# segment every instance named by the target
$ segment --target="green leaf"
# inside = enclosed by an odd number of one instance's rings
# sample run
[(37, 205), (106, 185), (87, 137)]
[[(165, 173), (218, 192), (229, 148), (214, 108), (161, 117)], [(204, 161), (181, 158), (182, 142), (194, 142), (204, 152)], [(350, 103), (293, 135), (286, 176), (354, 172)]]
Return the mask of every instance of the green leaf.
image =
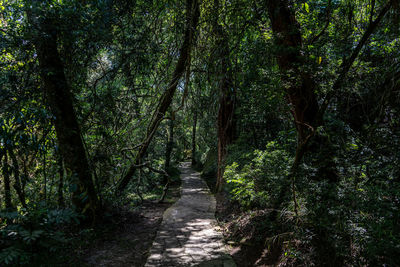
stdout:
[(309, 5), (306, 3), (304, 3), (303, 6), (306, 12), (309, 13)]

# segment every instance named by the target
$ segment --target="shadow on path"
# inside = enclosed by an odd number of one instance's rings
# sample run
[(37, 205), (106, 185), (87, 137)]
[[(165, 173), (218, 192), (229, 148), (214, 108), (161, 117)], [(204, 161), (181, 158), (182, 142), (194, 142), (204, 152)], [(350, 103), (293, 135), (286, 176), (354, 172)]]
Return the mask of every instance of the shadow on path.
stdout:
[(211, 194), (205, 182), (201, 179), (199, 174), (190, 168), (190, 163), (186, 162), (180, 165), (182, 184), (181, 193), (181, 197), (175, 204), (165, 211), (162, 223), (150, 251), (150, 255), (145, 266), (227, 266), (236, 266), (232, 259), (227, 253), (222, 242), (222, 234), (215, 229), (217, 223), (214, 216), (216, 204), (215, 198)]

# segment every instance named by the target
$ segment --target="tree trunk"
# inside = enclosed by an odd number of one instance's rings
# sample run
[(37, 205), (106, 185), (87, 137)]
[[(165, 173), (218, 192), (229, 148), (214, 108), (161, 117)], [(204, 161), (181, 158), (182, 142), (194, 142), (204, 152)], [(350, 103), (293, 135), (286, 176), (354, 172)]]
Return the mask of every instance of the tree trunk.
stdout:
[(147, 130), (146, 136), (141, 145), (137, 154), (136, 155), (133, 163), (124, 177), (120, 181), (117, 188), (117, 193), (120, 194), (126, 187), (133, 176), (138, 166), (142, 160), (160, 123), (163, 119), (171, 103), (179, 81), (183, 74), (187, 65), (193, 40), (193, 36), (196, 29), (200, 13), (198, 0), (187, 0), (186, 5), (186, 27), (183, 44), (180, 50), (178, 62), (177, 63), (171, 80), (166, 90), (163, 94), (157, 107), (153, 114), (151, 121)]
[(13, 186), (16, 192), (20, 202), (23, 207), (25, 208), (27, 207), (26, 205), (25, 194), (22, 188), (21, 183), (21, 179), (19, 166), (18, 161), (11, 147), (8, 150), (11, 160), (13, 164), (12, 170), (14, 174), (14, 177), (15, 181)]
[(60, 207), (64, 207), (64, 196), (63, 192), (64, 182), (64, 173), (63, 160), (61, 154), (60, 155), (57, 151), (58, 160), (57, 158), (58, 163), (59, 181), (57, 190), (58, 200), (58, 206)]
[(196, 161), (196, 139), (197, 121), (197, 110), (194, 110), (193, 122), (192, 135), (192, 166), (195, 166), (197, 162)]
[[(225, 94), (220, 98), (220, 106), (218, 114), (218, 167), (217, 176), (216, 191), (219, 192), (222, 190), (224, 182), (223, 176), (225, 167), (225, 160), (227, 152), (227, 146), (232, 143), (234, 136), (234, 131), (235, 125), (233, 115), (234, 117), (234, 109), (235, 95)], [(227, 83), (220, 88), (223, 90), (229, 85)]]
[[(169, 121), (168, 128), (168, 134), (166, 148), (165, 160), (165, 164), (164, 168), (166, 173), (170, 174), (169, 168), (170, 169), (171, 156), (173, 148), (174, 140), (174, 121), (172, 117)], [(164, 175), (164, 182), (163, 180), (164, 185), (167, 184), (169, 179), (167, 175)]]
[(1, 162), (4, 155), (4, 160), (2, 165), (2, 171), (4, 179), (4, 193), (5, 205), (6, 211), (7, 209), (9, 211), (13, 209), (11, 199), (10, 177), (10, 170), (8, 164), (7, 152), (0, 156), (0, 162)]
[[(231, 68), (231, 64), (229, 56), (230, 52), (229, 47), (228, 38), (223, 28), (218, 22), (216, 17), (214, 24), (214, 31), (217, 39), (218, 55), (220, 66), (219, 75), (221, 79), (219, 83), (220, 91), (219, 109), (217, 121), (218, 149), (218, 164), (216, 188), (216, 192), (220, 192), (222, 190), (224, 182), (223, 176), (224, 172), (225, 159), (227, 151), (227, 146), (232, 143), (234, 137), (235, 123), (234, 119), (235, 101), (236, 98), (233, 83)], [(219, 9), (219, 0), (214, 1), (214, 8)]]
[[(298, 142), (295, 159), (291, 174), (294, 176), (300, 162), (303, 156), (307, 150), (321, 151), (321, 149), (326, 150), (328, 155), (333, 154), (329, 152), (331, 146), (326, 137), (314, 134), (316, 127), (323, 124), (322, 117), (329, 100), (332, 95), (328, 95), (321, 106), (319, 107), (315, 93), (316, 84), (311, 75), (303, 70), (305, 67), (305, 61), (301, 53), (302, 45), (300, 26), (297, 21), (293, 10), (287, 0), (267, 0), (267, 6), (272, 28), (275, 38), (275, 42), (279, 48), (280, 53), (276, 55), (278, 65), (281, 71), (283, 84), (287, 85), (285, 89), (290, 103), (292, 107), (292, 112), (298, 135)], [(390, 8), (394, 0), (390, 0), (382, 9), (376, 19), (370, 23), (357, 46), (352, 52), (350, 57), (344, 61), (340, 67), (339, 75), (333, 85), (332, 93), (338, 91), (347, 73), (364, 45), (379, 23)], [(336, 167), (331, 157), (318, 159), (314, 164), (318, 169), (318, 176), (331, 182), (338, 182), (338, 177)], [(277, 201), (281, 204), (281, 199)]]
[(73, 97), (64, 72), (64, 67), (57, 48), (57, 30), (54, 25), (56, 25), (55, 21), (47, 19), (40, 23), (37, 23), (37, 19), (28, 12), (28, 17), (33, 25), (39, 28), (41, 32), (34, 41), (39, 62), (44, 91), (47, 99), (47, 103), (54, 117), (54, 124), (58, 141), (60, 152), (64, 160), (66, 172), (71, 179), (72, 189), (72, 198), (73, 204), (78, 212), (88, 216), (88, 219), (94, 220), (95, 216), (100, 210), (100, 204), (93, 183), (92, 176), (84, 147), (80, 128), (73, 105)]
[(165, 174), (163, 176), (163, 182), (164, 186), (163, 189), (163, 193), (159, 201), (160, 203), (164, 201), (165, 198), (170, 185), (170, 168), (171, 156), (173, 148), (174, 140), (174, 120), (173, 115), (169, 121), (168, 128), (169, 128), (167, 132), (168, 132), (166, 147), (165, 161), (164, 170)]
[[(291, 106), (291, 110), (297, 132), (297, 145), (295, 159), (288, 178), (283, 180), (277, 197), (272, 203), (273, 212), (271, 213), (270, 218), (273, 222), (277, 217), (279, 208), (287, 201), (291, 191), (294, 197), (295, 180), (299, 164), (306, 150), (311, 137), (314, 133), (315, 125), (319, 108), (315, 92), (316, 85), (310, 74), (304, 71), (305, 61), (301, 53), (302, 45), (300, 26), (297, 21), (294, 13), (287, 0), (268, 0), (266, 3), (272, 28), (274, 35), (275, 42), (279, 49), (279, 54), (276, 54), (277, 63), (281, 73), (281, 79), (282, 83), (285, 87), (286, 95)], [(297, 206), (296, 199), (293, 197), (295, 212), (297, 212)]]
[(302, 69), (305, 63), (301, 53), (302, 43), (300, 28), (293, 11), (286, 0), (268, 0), (267, 6), (272, 28), (275, 38), (275, 42), (279, 48), (279, 54), (276, 55), (278, 65), (282, 75), (281, 79), (283, 84), (287, 85), (285, 89), (290, 103), (293, 106), (291, 111), (294, 118), (295, 124), (298, 134), (298, 140), (299, 144), (303, 143), (307, 138), (316, 119), (319, 108), (315, 92), (316, 84), (309, 74)]
[[(312, 165), (317, 169), (316, 178), (328, 182), (324, 191), (320, 197), (321, 201), (324, 205), (333, 205), (338, 202), (337, 195), (337, 183), (339, 179), (333, 158), (334, 150), (327, 137), (315, 134), (315, 128), (323, 124), (322, 117), (332, 95), (338, 91), (346, 75), (368, 38), (391, 5), (392, 1), (389, 1), (381, 11), (376, 20), (371, 23), (349, 58), (345, 60), (341, 66), (339, 75), (330, 93), (319, 107), (315, 93), (316, 84), (311, 75), (305, 71), (305, 61), (301, 53), (302, 43), (300, 28), (290, 4), (288, 0), (267, 0), (267, 7), (276, 43), (280, 53), (275, 56), (282, 75), (282, 83), (287, 87), (285, 88), (292, 111), (298, 135), (298, 143), (295, 158), (288, 179), (284, 180), (277, 198), (274, 202), (270, 219), (274, 221), (277, 217), (277, 210), (287, 198), (288, 192), (293, 191), (294, 210), (297, 215), (297, 207), (295, 189), (295, 180), (300, 162), (307, 151), (318, 153)], [(331, 264), (336, 266), (343, 265), (342, 259), (336, 255), (327, 237), (331, 234), (323, 224), (318, 222), (318, 218), (313, 218), (315, 222), (315, 227), (318, 234), (314, 241), (321, 258), (320, 266)], [(328, 214), (327, 208), (319, 213), (319, 217), (326, 218), (333, 217)], [(332, 218), (333, 225), (336, 219)], [(293, 188), (289, 189), (291, 182)]]

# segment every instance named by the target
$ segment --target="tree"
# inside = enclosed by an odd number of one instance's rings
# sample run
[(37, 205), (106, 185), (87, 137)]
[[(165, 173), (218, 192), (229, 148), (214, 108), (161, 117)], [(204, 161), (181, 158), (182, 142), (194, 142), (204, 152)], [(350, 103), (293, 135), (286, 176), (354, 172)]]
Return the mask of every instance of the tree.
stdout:
[(199, 17), (199, 4), (197, 0), (187, 0), (186, 5), (186, 28), (182, 45), (172, 78), (167, 88), (161, 97), (157, 107), (154, 112), (146, 133), (146, 136), (143, 140), (133, 162), (125, 176), (120, 180), (117, 188), (117, 192), (120, 193), (125, 189), (138, 167), (141, 163), (160, 123), (163, 119), (171, 103), (180, 79), (184, 73), (193, 43), (194, 34), (196, 29)]
[[(2, 171), (4, 179), (3, 184), (4, 182), (4, 202), (6, 210), (12, 210), (11, 194), (10, 181), (9, 168), (7, 160), (7, 154), (3, 152), (0, 157), (0, 162), (2, 162)], [(3, 162), (3, 158), (4, 156), (4, 160)]]
[[(338, 76), (332, 87), (325, 99), (323, 105), (319, 106), (315, 92), (318, 88), (312, 74), (308, 72), (306, 67), (307, 61), (302, 54), (303, 44), (300, 30), (300, 26), (295, 17), (294, 12), (287, 0), (279, 1), (267, 1), (267, 8), (275, 38), (275, 42), (278, 47), (277, 62), (282, 74), (282, 84), (284, 85), (288, 100), (292, 107), (291, 111), (293, 116), (298, 135), (298, 142), (295, 159), (292, 169), (292, 175), (295, 175), (297, 168), (307, 149), (308, 145), (316, 130), (323, 122), (321, 121), (329, 101), (333, 94), (339, 89), (352, 65), (366, 42), (390, 8), (393, 2), (389, 0), (385, 6), (384, 6), (375, 20), (371, 20), (359, 43), (352, 52), (349, 58), (344, 60), (339, 69), (340, 71)], [(337, 176), (332, 161), (324, 161), (324, 165), (319, 168), (323, 171), (319, 173), (332, 181), (337, 181)], [(317, 142), (324, 142), (324, 138), (319, 137)], [(314, 41), (323, 33), (319, 33), (313, 40)]]
[(235, 122), (234, 114), (235, 112), (235, 99), (236, 89), (234, 88), (232, 76), (232, 68), (230, 60), (230, 50), (228, 37), (223, 28), (218, 22), (220, 5), (218, 0), (214, 0), (214, 7), (216, 11), (214, 25), (213, 24), (216, 41), (216, 45), (218, 53), (217, 58), (219, 65), (217, 76), (220, 80), (218, 81), (220, 94), (219, 107), (217, 120), (218, 150), (218, 167), (217, 176), (216, 191), (219, 192), (222, 190), (224, 182), (224, 177), (223, 179), (225, 161), (227, 150), (227, 146), (231, 144), (234, 140)]
[(58, 46), (57, 40), (58, 30), (56, 27), (57, 23), (57, 18), (49, 17), (42, 17), (37, 14), (38, 10), (33, 9), (27, 11), (30, 22), (38, 31), (34, 38), (34, 42), (39, 61), (41, 78), (43, 82), (43, 89), (50, 109), (54, 117), (54, 124), (60, 151), (65, 163), (65, 168), (72, 181), (72, 199), (77, 211), (86, 215), (93, 220), (100, 210), (100, 205), (98, 197), (93, 184), (92, 175), (83, 142), (80, 128), (72, 102), (73, 97), (65, 75), (65, 69), (60, 57), (57, 46)]

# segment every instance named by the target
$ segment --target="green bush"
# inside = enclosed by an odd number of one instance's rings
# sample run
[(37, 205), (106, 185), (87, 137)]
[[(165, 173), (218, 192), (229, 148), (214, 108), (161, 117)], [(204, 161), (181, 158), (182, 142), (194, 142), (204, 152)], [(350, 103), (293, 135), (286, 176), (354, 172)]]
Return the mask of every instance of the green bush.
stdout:
[(79, 223), (79, 216), (71, 210), (67, 209), (49, 210), (44, 207), (26, 210), (22, 209), (18, 212), (0, 212), (0, 265), (28, 265), (37, 264), (40, 262), (44, 262), (56, 252), (62, 249), (64, 244), (68, 241), (65, 235), (60, 229), (64, 226), (73, 223)]
[[(264, 150), (256, 150), (251, 153), (244, 154), (240, 153), (239, 163), (235, 161), (227, 166), (224, 174), (227, 184), (227, 189), (232, 199), (236, 200), (244, 209), (255, 208), (253, 207), (263, 208), (267, 207), (271, 198), (274, 197), (277, 192), (276, 188), (279, 188), (282, 180), (287, 178), (290, 165), (290, 159), (289, 152), (276, 142), (269, 142)], [(276, 190), (271, 190), (273, 188)]]

